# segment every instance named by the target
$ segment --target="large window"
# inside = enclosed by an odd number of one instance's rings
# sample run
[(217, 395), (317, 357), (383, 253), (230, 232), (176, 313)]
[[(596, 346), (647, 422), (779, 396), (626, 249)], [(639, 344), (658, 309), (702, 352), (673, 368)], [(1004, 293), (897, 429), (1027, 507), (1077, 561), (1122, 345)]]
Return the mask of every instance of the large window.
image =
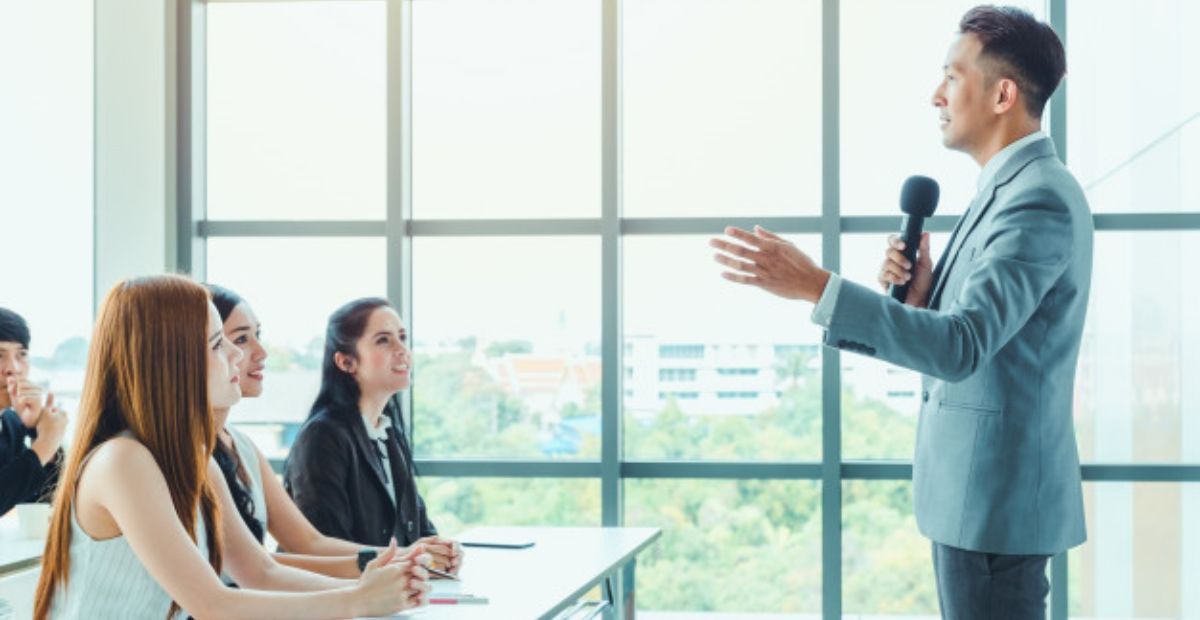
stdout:
[(1089, 533), (1088, 542), (1070, 552), (1070, 614), (1072, 618), (1193, 618), (1200, 612), (1200, 593), (1194, 588), (1200, 575), (1200, 484), (1107, 482), (1084, 484), (1084, 493)]
[(1085, 460), (1107, 462), (1200, 462), (1200, 423), (1194, 417), (1200, 409), (1200, 394), (1188, 382), (1200, 372), (1200, 323), (1200, 313), (1190, 292), (1190, 279), (1185, 273), (1190, 262), (1200, 259), (1200, 233), (1192, 232), (1103, 232), (1096, 234), (1094, 282), (1077, 375), (1076, 420), (1081, 455)]
[(632, 480), (625, 483), (626, 525), (662, 528), (663, 538), (647, 551), (638, 567), (638, 599), (640, 608), (649, 611), (777, 613), (816, 615), (821, 608), (820, 562), (796, 560), (820, 556), (821, 526), (818, 483), (810, 481), (712, 480)]
[(386, 143), (384, 2), (370, 0), (287, 3), (210, 3), (207, 10), (207, 158), (207, 206), (209, 218), (229, 220), (379, 219), (384, 216)]
[(622, 30), (624, 129), (624, 214), (631, 217), (682, 217), (748, 215), (814, 215), (820, 212), (821, 189), (820, 126), (820, 2), (813, 0), (640, 0), (622, 3)]
[[(562, 526), (596, 526), (600, 524), (600, 506), (599, 485), (596, 480), (579, 479), (503, 478), (432, 477), (426, 476), (419, 479), (419, 487), (429, 514), (440, 534), (447, 536), (456, 536), (472, 527), (502, 524), (509, 526), (543, 525)], [(529, 506), (536, 506), (537, 510), (530, 510)]]
[[(1067, 158), (1098, 217), (1117, 217), (1137, 227), (1152, 218), (1183, 218), (1184, 225), (1153, 226), (1161, 230), (1122, 231), (1118, 225), (1096, 234), (1093, 286), (1077, 377), (1076, 420), (1081, 455), (1087, 462), (1147, 464), (1200, 464), (1200, 393), (1193, 378), (1200, 367), (1200, 316), (1187, 272), (1197, 257), (1198, 227), (1192, 219), (1200, 213), (1200, 183), (1193, 171), (1200, 167), (1200, 83), (1190, 77), (1200, 71), (1200, 44), (1187, 34), (1200, 25), (1200, 6), (1185, 0), (1128, 3), (1113, 1), (1070, 0), (1067, 4), (1068, 41)], [(1192, 585), (1200, 576), (1200, 533), (1194, 528), (1200, 517), (1200, 484), (1189, 483), (1104, 481), (1085, 484), (1089, 542), (1069, 553), (1070, 613), (1071, 617), (1184, 618), (1200, 615), (1200, 597)]]
[(31, 330), (31, 379), (53, 391), (73, 417), (82, 384), (93, 309), (93, 94), (92, 2), (80, 0), (53, 3), (5, 2), (0, 4), (0, 74), (0, 227), (4, 259), (0, 264), (0, 305), (24, 316)]
[(1200, 168), (1200, 84), (1194, 77), (1200, 69), (1200, 41), (1190, 35), (1200, 24), (1200, 6), (1188, 0), (1158, 0), (1138, 4), (1111, 0), (1070, 0), (1067, 5), (1071, 28), (1068, 43), (1069, 98), (1068, 153), (1071, 166), (1087, 192), (1092, 210), (1099, 213), (1136, 213), (1197, 212), (1200, 208), (1200, 178), (1193, 172)]
[[(648, 618), (731, 618), (756, 613), (923, 618), (937, 614), (929, 546), (913, 522), (909, 480), (921, 385), (919, 374), (823, 347), (810, 308), (724, 282), (705, 242), (728, 222), (764, 221), (847, 278), (873, 287), (886, 236), (897, 229), (899, 185), (910, 174), (933, 175), (943, 187), (939, 217), (930, 224), (936, 254), (974, 193), (979, 167), (941, 144), (931, 99), (960, 17), (974, 0), (396, 0), (209, 2), (207, 27), (207, 278), (238, 289), (256, 308), (271, 350), (266, 394), (232, 413), (275, 458), (283, 457), (316, 387), (312, 359), (330, 309), (356, 296), (390, 295), (410, 325), (416, 357), (411, 405), (419, 473), (433, 519), (449, 534), (485, 524), (654, 525), (666, 532), (637, 568), (638, 605)], [(1075, 412), (1089, 521), (1089, 544), (1051, 561), (1051, 617), (1193, 617), (1200, 603), (1186, 586), (1197, 576), (1196, 480), (1200, 478), (1200, 391), (1189, 378), (1200, 368), (1200, 320), (1188, 278), (1200, 237), (1200, 112), (1200, 47), (1189, 33), (1200, 25), (1200, 8), (1190, 0), (1017, 2), (1067, 35), (1069, 75), (1043, 121), (1097, 212), (1094, 284), (1079, 366)]]
[(911, 484), (906, 481), (872, 481), (852, 480), (843, 485), (843, 550), (844, 610), (850, 614), (861, 614), (867, 617), (879, 616), (910, 615), (936, 617), (938, 613), (936, 585), (931, 564), (931, 543), (919, 534), (912, 508)]
[(600, 277), (598, 239), (494, 237), (479, 238), (441, 237), (417, 239), (413, 249), (413, 329), (416, 358), (413, 390), (415, 447), (417, 456), (439, 457), (562, 458), (598, 458), (600, 445), (600, 379), (599, 290), (593, 285)]
[(456, 0), (412, 3), (414, 216), (421, 219), (598, 217), (600, 210), (600, 58), (599, 3), (555, 0)]
[[(635, 236), (624, 241), (623, 378), (624, 453), (629, 459), (699, 460), (818, 460), (820, 456), (821, 402), (820, 333), (791, 303), (744, 289), (719, 278), (704, 236)], [(792, 240), (819, 256), (820, 239), (806, 234)]]

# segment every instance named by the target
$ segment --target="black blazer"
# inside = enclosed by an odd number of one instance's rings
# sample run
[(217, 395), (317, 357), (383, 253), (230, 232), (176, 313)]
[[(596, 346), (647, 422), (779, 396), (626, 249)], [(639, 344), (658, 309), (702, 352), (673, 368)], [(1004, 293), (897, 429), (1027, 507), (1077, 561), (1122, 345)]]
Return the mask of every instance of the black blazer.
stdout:
[(393, 535), (402, 546), (409, 546), (419, 538), (437, 534), (427, 515), (408, 464), (411, 452), (397, 424), (388, 429), (388, 456), (391, 470), (386, 478), (395, 485), (395, 506), (387, 491), (381, 460), (372, 441), (368, 437), (359, 413), (355, 411), (343, 415), (324, 408), (308, 419), (299, 432), (285, 464), (284, 486), (299, 508), (314, 526), (325, 535), (373, 546), (386, 546)]
[(36, 430), (25, 427), (15, 410), (9, 408), (0, 412), (0, 515), (5, 514), (18, 503), (50, 501), (57, 483), (63, 454), (61, 448), (50, 462), (43, 466), (35, 452), (25, 445), (25, 438), (36, 439)]

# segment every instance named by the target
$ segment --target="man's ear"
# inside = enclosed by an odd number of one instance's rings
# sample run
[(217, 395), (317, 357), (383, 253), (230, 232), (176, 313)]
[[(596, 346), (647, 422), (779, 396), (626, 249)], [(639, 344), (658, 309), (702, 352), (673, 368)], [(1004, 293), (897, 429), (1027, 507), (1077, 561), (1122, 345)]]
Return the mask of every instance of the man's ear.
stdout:
[(997, 81), (996, 98), (994, 105), (994, 111), (998, 114), (1007, 113), (1014, 106), (1018, 104), (1019, 94), (1019, 88), (1014, 80), (1007, 78), (1002, 78)]

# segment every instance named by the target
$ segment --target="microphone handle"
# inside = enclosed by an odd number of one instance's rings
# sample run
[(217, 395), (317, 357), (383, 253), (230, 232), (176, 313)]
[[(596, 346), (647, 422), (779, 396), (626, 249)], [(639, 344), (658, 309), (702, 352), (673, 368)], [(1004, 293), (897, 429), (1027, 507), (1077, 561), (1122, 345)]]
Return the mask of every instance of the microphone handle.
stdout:
[[(905, 257), (915, 268), (917, 260), (917, 253), (923, 229), (924, 218), (905, 214), (902, 221), (899, 239), (905, 243), (905, 247), (902, 253)], [(909, 288), (909, 283), (899, 285), (893, 284), (890, 289), (890, 294), (892, 298), (902, 303), (906, 300)]]

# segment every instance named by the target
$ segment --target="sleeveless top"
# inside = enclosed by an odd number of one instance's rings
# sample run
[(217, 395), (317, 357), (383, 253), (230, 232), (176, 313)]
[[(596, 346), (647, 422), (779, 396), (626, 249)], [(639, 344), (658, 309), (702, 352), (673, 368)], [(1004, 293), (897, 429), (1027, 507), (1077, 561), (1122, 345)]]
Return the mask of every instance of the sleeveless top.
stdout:
[[(113, 620), (135, 619), (164, 620), (171, 606), (172, 599), (142, 564), (123, 535), (103, 540), (97, 540), (88, 535), (78, 523), (72, 504), (68, 581), (57, 586), (49, 615), (51, 618)], [(205, 526), (198, 510), (197, 517), (197, 547), (207, 561), (208, 555)], [(186, 618), (187, 614), (180, 609), (174, 617), (178, 619)]]
[(264, 532), (268, 531), (268, 512), (258, 453), (252, 440), (242, 432), (232, 427), (226, 427), (233, 440), (234, 446), (243, 467), (247, 473), (251, 484), (246, 488), (252, 499), (254, 507), (253, 514), (254, 518), (262, 524)]
[[(225, 426), (232, 439), (234, 447), (243, 468), (246, 472), (250, 483), (246, 488), (253, 502), (253, 516), (262, 526), (264, 532), (268, 532), (268, 513), (258, 454), (251, 439), (240, 431), (230, 426)], [(222, 581), (228, 585), (234, 584), (233, 580), (228, 574), (223, 572), (221, 576)]]

